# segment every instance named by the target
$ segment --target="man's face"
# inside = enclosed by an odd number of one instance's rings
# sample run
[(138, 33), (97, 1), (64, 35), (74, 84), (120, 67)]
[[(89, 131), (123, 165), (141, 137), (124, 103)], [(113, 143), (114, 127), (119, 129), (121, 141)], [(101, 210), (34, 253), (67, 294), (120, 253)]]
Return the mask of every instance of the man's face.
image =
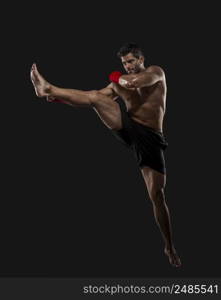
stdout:
[(143, 68), (144, 59), (141, 55), (139, 58), (137, 58), (131, 53), (130, 53), (126, 55), (121, 57), (122, 65), (123, 63), (124, 68), (128, 74), (130, 74), (139, 73)]

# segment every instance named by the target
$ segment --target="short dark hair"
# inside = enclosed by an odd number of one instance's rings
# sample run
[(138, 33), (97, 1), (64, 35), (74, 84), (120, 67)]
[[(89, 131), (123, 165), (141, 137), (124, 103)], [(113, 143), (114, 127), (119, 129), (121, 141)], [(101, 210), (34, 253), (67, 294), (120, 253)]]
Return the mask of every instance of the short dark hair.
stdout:
[(133, 57), (139, 58), (140, 56), (144, 56), (143, 53), (143, 52), (139, 46), (137, 44), (133, 43), (128, 43), (124, 45), (123, 45), (118, 52), (117, 55), (120, 58), (130, 53), (131, 53), (135, 56)]

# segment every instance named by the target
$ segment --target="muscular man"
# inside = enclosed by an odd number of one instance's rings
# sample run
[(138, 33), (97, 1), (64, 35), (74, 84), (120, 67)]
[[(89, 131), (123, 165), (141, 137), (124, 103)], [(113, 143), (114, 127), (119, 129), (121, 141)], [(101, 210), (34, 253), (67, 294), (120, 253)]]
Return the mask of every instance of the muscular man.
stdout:
[[(62, 102), (74, 106), (89, 106), (93, 108), (103, 122), (133, 153), (143, 176), (153, 207), (154, 216), (162, 234), (165, 244), (164, 252), (168, 257), (170, 263), (174, 266), (178, 267), (182, 264), (173, 245), (170, 216), (168, 208), (166, 204), (164, 190), (166, 182), (166, 171), (163, 151), (167, 148), (167, 143), (163, 135), (163, 122), (166, 106), (166, 81), (164, 72), (161, 67), (153, 65), (146, 68), (144, 66), (144, 56), (141, 49), (135, 44), (126, 44), (120, 50), (118, 54), (127, 73), (129, 73), (124, 75), (117, 71), (111, 73), (109, 79), (111, 82), (107, 87), (101, 90), (85, 91), (70, 89), (66, 89), (55, 86), (46, 81), (39, 73), (35, 63), (31, 69), (31, 78), (37, 97), (46, 97), (48, 101)], [(127, 109), (125, 110), (121, 104), (115, 100), (119, 97), (124, 100)]]

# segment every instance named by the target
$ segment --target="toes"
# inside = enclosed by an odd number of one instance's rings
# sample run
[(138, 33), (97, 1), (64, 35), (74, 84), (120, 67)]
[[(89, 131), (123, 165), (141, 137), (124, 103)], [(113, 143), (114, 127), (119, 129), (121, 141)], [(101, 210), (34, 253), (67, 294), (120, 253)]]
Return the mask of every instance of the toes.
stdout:
[(179, 267), (181, 266), (181, 262), (178, 256), (176, 255), (178, 254), (173, 253), (173, 254), (169, 252), (165, 249), (164, 251), (167, 256), (168, 256), (170, 264), (175, 267)]
[(181, 266), (181, 262), (179, 258), (177, 257), (175, 257), (173, 261), (173, 265), (176, 267), (180, 267)]
[(38, 71), (37, 68), (36, 63), (33, 63), (31, 69), (31, 71), (35, 71), (34, 72)]

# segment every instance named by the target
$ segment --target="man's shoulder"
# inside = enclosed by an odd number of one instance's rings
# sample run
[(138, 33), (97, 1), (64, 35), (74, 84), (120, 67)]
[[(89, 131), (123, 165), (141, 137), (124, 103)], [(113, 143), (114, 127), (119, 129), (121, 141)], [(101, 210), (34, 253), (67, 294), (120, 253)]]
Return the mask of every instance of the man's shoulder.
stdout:
[(164, 75), (165, 75), (165, 73), (162, 67), (161, 67), (157, 65), (152, 65), (146, 68), (146, 72), (149, 72), (154, 73), (161, 76)]

